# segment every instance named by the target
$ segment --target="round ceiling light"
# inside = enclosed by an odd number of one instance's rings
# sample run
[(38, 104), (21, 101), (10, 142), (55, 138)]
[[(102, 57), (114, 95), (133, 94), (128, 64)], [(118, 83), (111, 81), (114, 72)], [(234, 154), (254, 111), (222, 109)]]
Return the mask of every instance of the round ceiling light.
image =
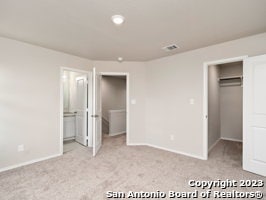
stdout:
[(114, 24), (119, 25), (120, 25), (124, 22), (125, 18), (121, 15), (113, 15), (111, 18)]
[(118, 60), (120, 62), (124, 61), (123, 60), (123, 57), (118, 57), (117, 61)]

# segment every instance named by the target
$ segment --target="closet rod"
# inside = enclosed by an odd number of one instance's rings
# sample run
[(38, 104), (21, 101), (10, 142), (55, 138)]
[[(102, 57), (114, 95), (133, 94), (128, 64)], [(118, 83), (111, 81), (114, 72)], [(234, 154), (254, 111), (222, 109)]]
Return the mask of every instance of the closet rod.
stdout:
[(224, 80), (237, 79), (243, 79), (243, 76), (229, 76), (227, 77), (220, 77), (219, 80)]

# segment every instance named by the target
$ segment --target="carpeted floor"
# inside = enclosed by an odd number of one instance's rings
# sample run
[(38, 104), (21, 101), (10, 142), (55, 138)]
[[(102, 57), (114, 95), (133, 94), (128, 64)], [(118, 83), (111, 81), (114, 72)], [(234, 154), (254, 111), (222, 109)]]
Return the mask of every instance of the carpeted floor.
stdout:
[[(188, 180), (220, 180), (233, 179), (237, 180), (244, 179), (261, 179), (265, 182), (265, 178), (242, 170), (241, 163), (241, 154), (242, 148), (240, 143), (224, 141), (220, 141), (210, 154), (208, 162), (144, 146), (125, 146), (125, 135), (112, 138), (105, 137), (103, 146), (97, 157), (93, 158), (90, 150), (80, 145), (71, 151), (66, 152), (63, 156), (16, 169), (0, 173), (0, 199), (3, 200), (92, 200), (99, 200), (106, 199), (105, 191), (121, 191), (125, 192), (132, 191), (156, 191), (158, 190), (166, 192), (170, 190), (179, 191), (194, 191), (195, 189), (188, 186)], [(232, 188), (238, 191), (255, 191), (260, 190), (266, 193), (265, 188), (239, 188)], [(233, 190), (231, 188), (223, 191)]]

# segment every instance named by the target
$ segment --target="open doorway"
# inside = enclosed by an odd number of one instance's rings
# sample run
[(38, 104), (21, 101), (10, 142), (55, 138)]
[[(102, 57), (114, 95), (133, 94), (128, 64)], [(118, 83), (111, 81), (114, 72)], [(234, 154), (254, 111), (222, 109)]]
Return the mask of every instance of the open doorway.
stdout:
[(124, 73), (101, 73), (101, 94), (102, 116), (102, 135), (103, 145), (107, 140), (111, 140), (114, 137), (123, 137), (127, 142), (128, 134), (128, 74)]
[(243, 128), (243, 61), (246, 57), (244, 56), (235, 58), (205, 63), (204, 68), (205, 77), (204, 98), (204, 109), (205, 113), (204, 130), (205, 135), (204, 139), (205, 145), (205, 154), (207, 160), (208, 158), (208, 153), (211, 156), (227, 156), (227, 158), (231, 158), (241, 166), (242, 166), (242, 157), (243, 153), (242, 150)]
[(90, 76), (89, 72), (79, 70), (64, 68), (61, 73), (62, 87), (62, 103), (63, 110), (62, 120), (62, 127), (63, 132), (62, 137), (62, 152), (65, 153), (74, 150), (78, 148), (82, 148), (82, 146), (91, 147), (92, 145), (91, 125), (89, 122), (92, 120), (88, 120), (92, 109), (88, 109), (91, 102), (91, 91), (89, 82)]
[(234, 160), (239, 162), (241, 165), (242, 158), (243, 118), (243, 62), (241, 61), (236, 62), (214, 65), (210, 65), (208, 68), (208, 152), (214, 154), (219, 155), (220, 152), (225, 153), (224, 151), (228, 152), (228, 156), (234, 157)]
[[(60, 77), (60, 125), (60, 153), (75, 149), (77, 147), (85, 146), (91, 148), (94, 157), (100, 149), (102, 144), (102, 106), (101, 99), (102, 97), (101, 92), (102, 76), (112, 76), (115, 78), (123, 79), (126, 84), (126, 108), (124, 112), (126, 116), (123, 120), (118, 120), (118, 123), (124, 123), (121, 121), (125, 120), (125, 130), (118, 131), (114, 129), (117, 132), (112, 132), (112, 136), (126, 133), (125, 139), (127, 144), (129, 136), (129, 74), (121, 72), (108, 72), (100, 73), (96, 71), (96, 68), (90, 71), (86, 71), (62, 67)], [(70, 149), (66, 147), (70, 145)], [(75, 101), (71, 102), (72, 98)], [(67, 144), (71, 143), (71, 145)], [(109, 134), (109, 127), (108, 132)]]
[[(220, 142), (235, 144), (243, 140), (242, 144), (238, 143), (237, 151), (231, 151), (220, 145), (220, 154), (214, 155), (221, 157), (221, 162), (230, 162), (232, 167), (242, 168), (244, 170), (265, 176), (266, 174), (266, 158), (265, 154), (266, 122), (265, 118), (266, 114), (266, 108), (265, 104), (266, 96), (264, 92), (266, 83), (265, 79), (266, 73), (266, 54), (252, 57), (245, 56), (226, 59), (204, 63), (203, 108), (204, 117), (203, 118), (203, 146), (204, 144), (203, 152), (205, 159), (208, 159), (209, 150), (211, 150), (210, 157), (213, 155), (213, 149), (217, 147)], [(231, 140), (229, 142), (224, 140)], [(232, 162), (236, 160), (238, 162)]]

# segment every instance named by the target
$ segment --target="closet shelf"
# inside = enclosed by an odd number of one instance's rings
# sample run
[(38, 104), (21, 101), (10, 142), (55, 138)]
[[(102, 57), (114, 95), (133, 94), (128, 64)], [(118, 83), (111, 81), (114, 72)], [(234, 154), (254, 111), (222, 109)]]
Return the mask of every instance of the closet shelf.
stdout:
[(226, 77), (220, 77), (219, 80), (225, 80), (238, 79), (243, 79), (243, 76), (228, 76)]
[(234, 86), (238, 86), (238, 85), (242, 87), (243, 85), (243, 76), (229, 76), (225, 77), (221, 77), (217, 80), (220, 82), (220, 86), (223, 87)]

